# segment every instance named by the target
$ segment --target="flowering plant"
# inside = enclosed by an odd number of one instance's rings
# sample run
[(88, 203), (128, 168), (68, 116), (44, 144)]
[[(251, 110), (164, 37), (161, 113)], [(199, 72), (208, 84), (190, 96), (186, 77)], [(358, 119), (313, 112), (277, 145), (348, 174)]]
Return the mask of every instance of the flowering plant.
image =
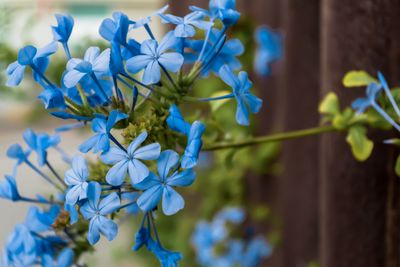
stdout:
[[(156, 228), (157, 212), (169, 216), (177, 213), (185, 207), (185, 201), (179, 191), (195, 182), (200, 152), (242, 147), (335, 131), (345, 131), (354, 156), (361, 161), (367, 159), (373, 148), (373, 143), (366, 136), (368, 126), (386, 129), (400, 127), (392, 116), (400, 116), (396, 101), (397, 91), (391, 91), (382, 75), (378, 75), (379, 81), (364, 72), (351, 72), (343, 79), (346, 86), (368, 86), (366, 98), (356, 100), (351, 108), (341, 110), (336, 96), (330, 93), (320, 105), (320, 111), (324, 116), (324, 125), (309, 129), (260, 137), (248, 137), (244, 140), (232, 140), (228, 134), (214, 135), (206, 132), (206, 127), (213, 122), (212, 113), (230, 99), (236, 106), (234, 119), (241, 127), (250, 125), (251, 113), (259, 113), (263, 101), (251, 92), (252, 84), (246, 71), (240, 71), (241, 63), (237, 57), (243, 53), (244, 47), (238, 39), (228, 39), (227, 31), (240, 19), (240, 13), (235, 10), (235, 1), (210, 0), (209, 10), (192, 6), (188, 15), (181, 17), (168, 14), (165, 7), (144, 18), (132, 20), (120, 11), (102, 22), (98, 32), (109, 44), (109, 48), (89, 47), (83, 55), (73, 55), (68, 42), (74, 26), (73, 18), (66, 15), (56, 15), (57, 25), (52, 27), (54, 41), (40, 49), (30, 45), (20, 49), (17, 60), (7, 67), (8, 86), (18, 86), (28, 68), (32, 71), (33, 79), (44, 89), (38, 96), (53, 117), (75, 122), (58, 128), (53, 136), (28, 130), (22, 135), (28, 149), (18, 144), (12, 145), (6, 154), (16, 162), (11, 175), (7, 175), (0, 185), (0, 197), (15, 201), (26, 201), (40, 206), (30, 208), (25, 223), (17, 225), (4, 248), (3, 266), (82, 266), (82, 254), (90, 252), (102, 236), (111, 242), (118, 234), (118, 222), (126, 215), (143, 216), (133, 247), (135, 251), (145, 247), (166, 267), (177, 266), (182, 254), (165, 249)], [(270, 64), (282, 56), (282, 37), (266, 27), (260, 27), (255, 34), (258, 45), (254, 65), (256, 72), (264, 76), (270, 74)], [(213, 266), (227, 257), (206, 257), (213, 247), (201, 232), (213, 225), (223, 232), (225, 221), (241, 223), (241, 212), (230, 210), (218, 215), (210, 225), (204, 223), (198, 226), (192, 241), (199, 252), (199, 262), (205, 266)], [(20, 194), (16, 179), (18, 168), (22, 163), (26, 165), (58, 191), (50, 196), (27, 197)], [(90, 164), (81, 155), (71, 158), (62, 151), (59, 145), (61, 132), (91, 126), (93, 135), (78, 147), (83, 154), (91, 152), (98, 156), (96, 163)], [(235, 261), (222, 266), (257, 266), (262, 258), (269, 255), (270, 247), (256, 237), (245, 248), (242, 242), (232, 242), (231, 252), (244, 255), (248, 261)], [(199, 80), (209, 79), (210, 75), (218, 76), (225, 84), (227, 90), (213, 95), (198, 97), (193, 88)], [(63, 49), (67, 60), (65, 70), (59, 82), (52, 81), (45, 75), (51, 59), (60, 45)], [(152, 31), (150, 25), (154, 17), (159, 17), (163, 23), (170, 24), (174, 28), (158, 40)], [(69, 168), (62, 177), (50, 162), (50, 148), (60, 153)], [(199, 105), (210, 102), (193, 119), (187, 120), (180, 110), (186, 103)], [(140, 28), (144, 28), (149, 38), (140, 43), (130, 35)], [(220, 232), (210, 238), (219, 241), (225, 240), (226, 235)], [(37, 154), (37, 165), (31, 159), (31, 154)], [(389, 143), (399, 144), (398, 139), (391, 139)], [(379, 94), (385, 92), (386, 98)], [(389, 110), (392, 106), (395, 113)]]

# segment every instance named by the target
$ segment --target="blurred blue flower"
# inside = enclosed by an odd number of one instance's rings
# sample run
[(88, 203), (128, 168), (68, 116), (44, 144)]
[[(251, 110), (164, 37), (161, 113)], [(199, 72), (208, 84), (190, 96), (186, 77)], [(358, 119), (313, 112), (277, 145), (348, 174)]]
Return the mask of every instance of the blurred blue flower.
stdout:
[(221, 67), (219, 74), (221, 79), (233, 89), (233, 92), (237, 102), (236, 117), (236, 121), (241, 125), (249, 125), (249, 110), (253, 113), (258, 113), (262, 106), (262, 100), (249, 92), (252, 86), (252, 82), (248, 78), (247, 73), (242, 71), (240, 72), (238, 77), (236, 77), (232, 70), (226, 65)]
[(18, 144), (12, 144), (8, 149), (6, 155), (7, 153), (7, 157), (17, 160), (17, 165), (19, 165), (27, 160), (29, 155), (30, 155), (31, 150), (24, 151), (20, 145)]
[(104, 19), (99, 29), (99, 34), (106, 40), (110, 42), (115, 42), (124, 45), (126, 44), (127, 36), (129, 30), (129, 26), (133, 23), (129, 19), (124, 13), (120, 12), (114, 12), (112, 15), (112, 19), (108, 18)]
[(100, 53), (100, 49), (97, 47), (91, 47), (87, 49), (83, 59), (73, 58), (68, 61), (67, 66), (67, 71), (63, 78), (64, 85), (68, 88), (76, 86), (84, 77), (93, 75), (97, 76), (101, 76), (105, 74), (109, 71), (110, 55), (110, 49), (107, 49)]
[(254, 238), (253, 238), (247, 246), (243, 256), (241, 258), (241, 266), (248, 267), (246, 266), (252, 267), (260, 266), (259, 265), (262, 261), (264, 259), (272, 255), (272, 247), (267, 241), (264, 237), (259, 236)]
[(117, 110), (110, 111), (109, 118), (97, 118), (93, 119), (92, 124), (92, 131), (96, 133), (96, 134), (79, 146), (79, 150), (84, 153), (86, 153), (93, 149), (93, 153), (104, 152), (108, 152), (110, 148), (110, 133), (114, 125), (118, 122), (128, 117), (128, 115), (121, 112)]
[(58, 256), (57, 261), (56, 267), (69, 267), (73, 265), (74, 261), (74, 254), (73, 250), (69, 248), (65, 248), (60, 252)]
[(49, 61), (48, 57), (53, 54), (57, 51), (58, 47), (56, 42), (53, 42), (40, 49), (35, 48), (35, 47), (30, 45), (26, 46), (19, 50), (18, 57), (17, 61), (13, 62), (8, 66), (6, 71), (8, 78), (6, 85), (9, 86), (15, 86), (19, 85), (23, 78), (25, 69), (27, 66), (31, 66), (35, 80), (41, 83), (42, 81), (42, 75), (47, 68)]
[(352, 108), (356, 110), (358, 114), (362, 114), (365, 110), (371, 106), (375, 105), (376, 101), (377, 98), (382, 88), (382, 86), (378, 84), (374, 83), (370, 83), (367, 88), (366, 91), (366, 97), (364, 98), (359, 98), (355, 100), (352, 104)]
[[(214, 58), (210, 59), (202, 58), (203, 61), (212, 60), (204, 74), (207, 74), (207, 71), (210, 70), (217, 74), (222, 66), (226, 64), (233, 70), (237, 70), (241, 68), (241, 62), (236, 58), (244, 53), (244, 47), (239, 39), (236, 38), (226, 41), (222, 48), (219, 52)], [(192, 63), (196, 61), (204, 45), (204, 41), (198, 40), (188, 40), (187, 44), (196, 54), (186, 54), (185, 57), (188, 63)], [(210, 33), (208, 42), (207, 43), (204, 54), (209, 54), (214, 51), (217, 44), (219, 40), (219, 36), (223, 33), (217, 29), (213, 29)], [(205, 61), (204, 64), (208, 64)]]
[(131, 192), (127, 193), (123, 193), (121, 194), (121, 198), (128, 201), (128, 203), (132, 203), (131, 204), (125, 207), (126, 212), (134, 215), (139, 213), (140, 209), (137, 204), (137, 199), (139, 198), (140, 194), (139, 192)]
[(152, 17), (155, 16), (165, 13), (165, 12), (169, 7), (169, 5), (165, 5), (165, 6), (154, 12), (150, 15), (137, 20), (135, 20), (134, 25), (133, 23), (132, 28), (136, 29), (147, 25), (151, 22)]
[(57, 26), (53, 26), (51, 27), (53, 32), (54, 40), (64, 44), (65, 43), (67, 43), (69, 39), (73, 29), (74, 23), (74, 19), (69, 15), (57, 14), (55, 15), (57, 22)]
[(79, 214), (75, 206), (76, 205), (70, 205), (66, 203), (65, 202), (64, 209), (69, 212), (70, 219), (70, 223), (73, 224), (74, 224), (78, 221), (79, 215)]
[(101, 156), (101, 158), (104, 163), (114, 165), (108, 172), (106, 176), (106, 180), (110, 185), (117, 186), (121, 185), (124, 181), (127, 173), (129, 174), (132, 183), (135, 184), (142, 182), (149, 174), (149, 168), (139, 160), (154, 160), (159, 157), (161, 148), (159, 143), (154, 143), (138, 148), (147, 138), (147, 132), (142, 132), (129, 146), (127, 151), (117, 147), (111, 147), (109, 151)]
[(37, 243), (34, 237), (31, 233), (29, 229), (23, 224), (18, 224), (8, 238), (4, 250), (3, 260), (8, 264), (4, 266), (30, 266), (34, 264), (37, 256)]
[(205, 30), (209, 29), (213, 24), (212, 22), (208, 22), (203, 20), (204, 14), (200, 12), (193, 12), (183, 17), (179, 17), (169, 14), (165, 15), (161, 13), (157, 14), (162, 18), (162, 23), (169, 23), (177, 25), (174, 31), (175, 37), (186, 38), (195, 36), (196, 31), (194, 27), (196, 27), (200, 29)]
[(260, 75), (264, 76), (269, 75), (271, 71), (270, 68), (270, 64), (277, 60), (281, 58), (283, 54), (283, 43), (281, 34), (273, 31), (266, 26), (261, 26), (256, 29), (255, 34), (255, 39), (257, 43), (257, 48), (255, 53), (254, 64), (254, 68), (256, 72)]
[(99, 184), (95, 182), (91, 182), (88, 186), (87, 193), (87, 201), (80, 209), (81, 213), (86, 220), (90, 219), (88, 236), (87, 238), (90, 244), (93, 245), (98, 242), (100, 238), (100, 234), (104, 235), (109, 241), (113, 240), (116, 236), (118, 231), (118, 225), (106, 216), (116, 211), (120, 206), (120, 200), (116, 192), (111, 193), (100, 201), (101, 193), (101, 188)]
[(38, 97), (43, 103), (46, 109), (50, 109), (57, 108), (63, 110), (67, 107), (64, 100), (64, 96), (62, 91), (60, 89), (51, 87), (46, 85), (44, 90), (40, 93)]
[(143, 83), (147, 85), (156, 83), (160, 81), (161, 77), (161, 68), (173, 72), (177, 72), (181, 67), (183, 63), (184, 59), (182, 55), (178, 53), (174, 52), (165, 52), (175, 47), (177, 42), (177, 39), (171, 31), (163, 39), (159, 44), (154, 40), (147, 40), (142, 43), (141, 48), (141, 55), (135, 56), (127, 60), (126, 64), (127, 70), (133, 73), (137, 73), (143, 69), (144, 69), (143, 78), (142, 77)]
[(174, 131), (187, 135), (189, 135), (191, 126), (190, 123), (186, 122), (183, 117), (179, 109), (176, 105), (171, 105), (169, 109), (169, 114), (166, 121), (169, 128)]
[(89, 176), (89, 172), (86, 160), (80, 156), (74, 156), (72, 163), (72, 168), (65, 172), (64, 181), (69, 187), (65, 197), (66, 203), (72, 205), (76, 204), (76, 202), (87, 198), (87, 190), (88, 184), (87, 180)]
[(188, 143), (183, 156), (182, 158), (182, 162), (181, 164), (183, 169), (188, 169), (192, 168), (197, 165), (198, 160), (200, 151), (203, 143), (202, 140), (202, 136), (205, 130), (205, 125), (198, 121), (196, 121), (191, 125), (190, 130), (188, 137)]
[(8, 199), (9, 200), (13, 201), (17, 201), (21, 199), (20, 195), (19, 194), (16, 182), (14, 177), (10, 175), (5, 175), (5, 181), (4, 179), (1, 183), (0, 181), (0, 198)]
[(49, 209), (47, 210), (42, 210), (35, 206), (31, 206), (28, 211), (27, 216), (25, 220), (25, 224), (31, 232), (39, 233), (53, 230), (52, 226), (58, 216), (60, 212), (60, 207), (57, 205), (51, 205)]
[(41, 133), (37, 134), (31, 129), (27, 129), (23, 134), (23, 137), (26, 143), (32, 151), (36, 152), (38, 156), (38, 162), (39, 166), (43, 166), (46, 164), (47, 160), (47, 151), (49, 148), (57, 146), (60, 142), (60, 136), (58, 135), (51, 136), (45, 133)]
[(200, 12), (209, 17), (213, 21), (217, 19), (219, 19), (223, 22), (225, 26), (230, 26), (236, 23), (240, 17), (240, 13), (234, 9), (236, 9), (236, 1), (234, 0), (210, 0), (209, 3), (209, 11), (195, 6), (191, 6), (189, 10)]
[(185, 187), (191, 185), (195, 179), (195, 174), (192, 169), (188, 169), (181, 172), (175, 171), (180, 159), (177, 152), (170, 150), (166, 150), (161, 153), (157, 163), (158, 176), (152, 173), (139, 184), (134, 184), (134, 187), (140, 190), (144, 190), (144, 191), (137, 201), (138, 206), (144, 211), (148, 212), (153, 210), (161, 199), (162, 197), (162, 209), (165, 215), (172, 215), (176, 213), (184, 207), (184, 199), (172, 187)]

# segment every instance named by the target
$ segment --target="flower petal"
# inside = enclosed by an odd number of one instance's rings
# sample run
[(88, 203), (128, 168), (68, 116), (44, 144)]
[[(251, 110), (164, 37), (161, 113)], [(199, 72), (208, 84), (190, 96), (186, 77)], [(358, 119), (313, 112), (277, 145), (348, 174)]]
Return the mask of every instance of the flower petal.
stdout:
[(231, 87), (232, 87), (234, 91), (238, 90), (239, 86), (240, 86), (238, 78), (235, 75), (228, 65), (224, 65), (220, 68), (219, 72), (220, 78), (227, 84)]
[(143, 191), (148, 189), (154, 186), (160, 185), (161, 183), (161, 181), (159, 177), (154, 174), (155, 173), (150, 172), (148, 176), (141, 182), (133, 185), (133, 187), (139, 190), (141, 190)]
[(97, 210), (98, 208), (98, 204), (100, 199), (101, 191), (101, 187), (99, 183), (95, 182), (90, 182), (87, 189), (87, 194), (88, 202), (92, 209)]
[(166, 180), (167, 184), (171, 186), (178, 186), (182, 187), (191, 185), (194, 181), (196, 177), (196, 173), (191, 169), (188, 169), (173, 175)]
[(102, 235), (103, 234), (106, 238), (107, 240), (112, 241), (117, 236), (118, 230), (118, 225), (113, 221), (103, 216), (100, 216), (99, 219), (99, 229)]
[(135, 138), (129, 146), (128, 149), (128, 154), (131, 156), (133, 156), (134, 153), (137, 149), (146, 139), (148, 135), (146, 131), (144, 131)]
[(172, 150), (166, 150), (161, 153), (159, 158), (157, 162), (157, 169), (160, 176), (163, 181), (167, 178), (170, 171), (173, 168), (177, 165), (179, 161), (179, 157), (178, 153)]
[(111, 147), (107, 153), (101, 155), (100, 157), (104, 164), (116, 164), (117, 162), (124, 161), (128, 159), (128, 157), (127, 153), (123, 150), (117, 147)]
[(84, 57), (84, 61), (86, 61), (92, 63), (93, 63), (97, 56), (98, 57), (100, 53), (100, 48), (98, 47), (89, 47), (86, 51)]
[(184, 204), (185, 204), (184, 200), (179, 193), (176, 192), (172, 187), (168, 186), (166, 186), (163, 191), (162, 202), (162, 208), (165, 215), (172, 215), (176, 213), (180, 210), (184, 208)]
[(101, 201), (99, 205), (99, 208), (100, 214), (104, 216), (112, 213), (116, 211), (120, 206), (120, 199), (117, 193), (115, 192), (113, 192), (102, 200)]
[(133, 184), (136, 184), (142, 182), (149, 174), (149, 170), (147, 166), (140, 161), (135, 159), (133, 159), (129, 161), (128, 168), (129, 175)]
[(139, 207), (142, 211), (147, 212), (151, 211), (156, 207), (160, 200), (163, 193), (163, 188), (160, 184), (156, 186), (152, 187), (144, 192), (143, 191), (142, 195), (138, 198), (137, 203)]
[(94, 60), (93, 64), (93, 68), (92, 68), (94, 72), (103, 73), (109, 71), (110, 57), (111, 50), (108, 48), (107, 48)]
[(92, 218), (89, 224), (89, 229), (87, 239), (91, 245), (93, 245), (97, 243), (99, 241), (100, 237), (100, 225), (99, 216), (95, 216), (97, 217)]
[(159, 57), (159, 61), (162, 66), (163, 66), (168, 70), (172, 72), (176, 72), (179, 71), (179, 70), (183, 64), (184, 60), (184, 58), (181, 54), (177, 53), (164, 53)]
[(85, 73), (83, 73), (76, 70), (72, 70), (70, 71), (69, 71), (64, 75), (63, 80), (64, 85), (68, 88), (71, 88), (77, 85), (80, 80), (87, 74)]
[(117, 186), (121, 185), (124, 181), (125, 180), (128, 168), (128, 160), (123, 160), (114, 165), (108, 172), (106, 176), (106, 180), (110, 185)]
[(154, 60), (148, 64), (143, 74), (142, 80), (144, 84), (148, 85), (157, 83), (160, 81), (161, 77), (161, 70), (158, 61)]
[(155, 59), (152, 56), (148, 55), (137, 55), (139, 56), (135, 56), (126, 61), (126, 67), (128, 71), (135, 74), (136, 73), (137, 73), (143, 69)]
[(161, 147), (159, 143), (153, 143), (142, 147), (138, 149), (133, 153), (133, 157), (137, 159), (148, 160), (154, 160), (158, 158), (160, 154), (161, 150)]

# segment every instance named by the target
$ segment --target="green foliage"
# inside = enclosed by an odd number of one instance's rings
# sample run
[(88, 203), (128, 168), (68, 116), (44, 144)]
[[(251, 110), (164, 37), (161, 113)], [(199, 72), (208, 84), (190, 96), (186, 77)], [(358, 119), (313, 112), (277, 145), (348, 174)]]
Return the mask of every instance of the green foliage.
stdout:
[(373, 82), (378, 83), (378, 81), (373, 77), (366, 72), (364, 71), (354, 70), (346, 73), (342, 81), (344, 86), (348, 88), (353, 87), (367, 86), (368, 85)]
[(395, 167), (395, 171), (396, 175), (400, 177), (400, 155), (399, 155), (396, 160)]
[(373, 148), (374, 145), (372, 141), (367, 138), (366, 133), (367, 131), (365, 127), (358, 125), (356, 125), (349, 128), (346, 140), (347, 142), (351, 147), (352, 152), (355, 158), (359, 161), (365, 161), (371, 155)]

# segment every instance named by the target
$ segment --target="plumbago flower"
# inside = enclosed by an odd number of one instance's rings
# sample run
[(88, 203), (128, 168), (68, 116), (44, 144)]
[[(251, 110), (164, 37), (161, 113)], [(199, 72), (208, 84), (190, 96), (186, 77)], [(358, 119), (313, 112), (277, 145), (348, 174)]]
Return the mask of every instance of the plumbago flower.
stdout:
[(159, 157), (161, 148), (159, 143), (154, 143), (141, 147), (140, 146), (146, 139), (148, 135), (147, 132), (143, 132), (130, 144), (127, 150), (122, 147), (112, 147), (109, 152), (106, 153), (101, 156), (102, 161), (107, 164), (114, 164), (107, 174), (106, 179), (109, 184), (116, 186), (121, 185), (125, 180), (126, 174), (128, 173), (133, 185), (142, 182), (149, 174), (149, 168), (140, 161), (143, 160), (154, 160)]
[[(198, 263), (202, 266), (213, 266), (217, 267), (232, 266), (248, 267), (249, 266), (259, 266), (264, 259), (270, 256), (272, 252), (272, 247), (263, 236), (251, 236), (244, 239), (231, 239), (229, 230), (232, 229), (227, 227), (228, 223), (236, 227), (243, 223), (245, 216), (243, 209), (235, 207), (229, 207), (219, 212), (211, 222), (204, 221), (200, 221), (197, 225), (192, 237), (192, 243), (196, 251)], [(225, 249), (223, 253), (218, 254), (216, 248), (217, 246)]]
[(176, 46), (177, 40), (175, 36), (170, 31), (163, 39), (159, 44), (154, 40), (147, 40), (142, 43), (140, 51), (141, 51), (141, 55), (135, 56), (126, 61), (127, 70), (133, 73), (137, 73), (143, 69), (145, 69), (142, 77), (143, 83), (147, 85), (156, 83), (160, 81), (161, 77), (161, 70), (175, 72), (179, 71), (183, 63), (184, 59), (182, 55), (178, 53), (174, 52), (165, 52), (170, 50)]
[[(6, 155), (16, 161), (11, 171), (0, 184), (0, 198), (15, 202), (26, 202), (31, 204), (25, 223), (16, 226), (5, 247), (2, 259), (3, 266), (53, 266), (64, 267), (85, 265), (79, 256), (91, 251), (102, 235), (111, 242), (118, 233), (118, 223), (128, 216), (142, 216), (142, 222), (136, 234), (134, 251), (144, 247), (153, 253), (163, 267), (177, 266), (183, 256), (164, 247), (157, 232), (156, 213), (158, 206), (165, 215), (174, 215), (185, 207), (184, 193), (176, 189), (190, 186), (195, 181), (196, 171), (206, 131), (206, 122), (216, 120), (211, 112), (198, 113), (187, 120), (178, 107), (184, 107), (187, 102), (196, 102), (192, 109), (208, 101), (235, 98), (238, 103), (236, 119), (240, 125), (249, 125), (249, 110), (254, 113), (258, 112), (262, 103), (260, 99), (250, 93), (251, 84), (245, 72), (240, 72), (238, 78), (233, 72), (242, 68), (237, 58), (245, 49), (238, 39), (227, 40), (227, 31), (241, 16), (235, 9), (235, 1), (210, 0), (209, 10), (192, 7), (192, 12), (182, 18), (171, 14), (164, 15), (167, 6), (146, 17), (132, 19), (122, 12), (115, 12), (101, 23), (98, 34), (109, 44), (103, 51), (94, 46), (87, 49), (82, 60), (68, 48), (74, 26), (74, 19), (68, 15), (56, 15), (56, 24), (52, 26), (53, 42), (41, 49), (28, 45), (19, 51), (17, 60), (7, 67), (8, 85), (15, 86), (21, 83), (26, 67), (32, 70), (35, 80), (43, 89), (38, 96), (53, 117), (73, 122), (59, 126), (54, 136), (27, 130), (23, 135), (27, 148), (17, 144), (11, 145)], [(62, 132), (91, 127), (93, 134), (78, 147), (80, 152), (97, 154), (88, 160), (81, 156), (71, 157), (60, 148)], [(43, 195), (27, 196), (18, 188), (19, 180), (17, 169), (24, 164), (38, 177), (50, 185), (53, 190)], [(233, 93), (221, 97), (198, 98), (195, 85), (197, 80), (207, 78), (207, 74), (215, 75), (232, 87)], [(54, 81), (45, 76), (51, 57), (57, 50), (59, 42), (64, 48), (66, 68), (60, 80)], [(154, 17), (161, 18), (161, 22), (174, 24), (176, 28), (158, 39), (150, 27), (150, 22)], [(257, 240), (253, 246), (235, 242), (229, 247), (230, 255), (251, 255), (260, 245)], [(235, 221), (233, 212), (226, 212), (232, 215), (221, 214), (213, 225), (222, 231), (226, 221)], [(63, 176), (51, 163), (55, 157), (50, 152), (55, 152), (65, 163)], [(140, 43), (135, 35), (136, 30), (143, 27), (150, 38)], [(143, 76), (132, 75), (143, 71)]]

